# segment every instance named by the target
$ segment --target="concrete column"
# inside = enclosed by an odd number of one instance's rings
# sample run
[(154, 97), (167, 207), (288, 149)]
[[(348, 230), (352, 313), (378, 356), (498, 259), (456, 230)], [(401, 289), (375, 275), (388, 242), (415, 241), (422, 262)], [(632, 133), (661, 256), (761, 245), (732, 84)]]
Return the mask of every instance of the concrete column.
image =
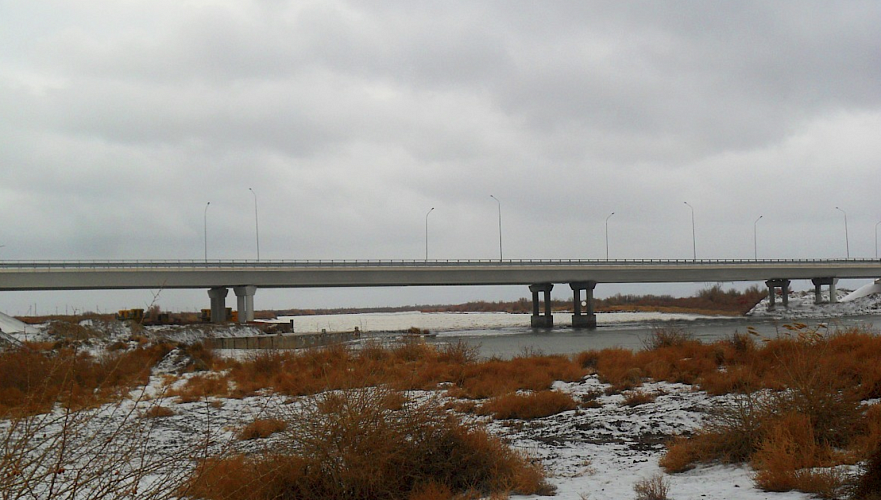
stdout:
[(254, 321), (254, 297), (256, 290), (256, 286), (238, 286), (233, 288), (235, 294), (237, 299), (238, 323), (244, 323)]
[(229, 291), (226, 287), (216, 287), (208, 290), (208, 294), (210, 298), (211, 308), (211, 323), (222, 323), (226, 321), (226, 312), (225, 299)]
[(788, 300), (790, 280), (786, 279), (772, 279), (765, 282), (769, 289), (769, 304), (767, 310), (771, 311), (775, 310), (776, 306), (775, 302), (776, 298), (776, 289), (780, 288), (782, 292), (782, 303), (785, 308), (788, 308)]
[[(574, 313), (572, 317), (572, 324), (573, 328), (588, 328), (593, 329), (597, 327), (594, 303), (594, 290), (597, 283), (593, 281), (575, 282), (569, 284), (574, 293)], [(581, 308), (581, 290), (586, 290), (586, 306), (583, 312)]]
[(817, 304), (821, 303), (821, 289), (822, 285), (828, 285), (829, 289), (829, 303), (837, 303), (837, 295), (836, 286), (838, 279), (829, 277), (827, 278), (815, 278), (811, 280), (815, 287), (815, 303)]
[(534, 286), (530, 286), (529, 288), (532, 294), (533, 313), (532, 316), (535, 317), (540, 316), (539, 294), (539, 290)]
[[(533, 314), (531, 318), (531, 326), (534, 328), (553, 328), (553, 318), (551, 308), (551, 291), (553, 288), (553, 283), (538, 284), (530, 285), (529, 288), (533, 296)], [(540, 315), (540, 309), (538, 301), (538, 296), (539, 292), (543, 292), (544, 296), (544, 315)]]

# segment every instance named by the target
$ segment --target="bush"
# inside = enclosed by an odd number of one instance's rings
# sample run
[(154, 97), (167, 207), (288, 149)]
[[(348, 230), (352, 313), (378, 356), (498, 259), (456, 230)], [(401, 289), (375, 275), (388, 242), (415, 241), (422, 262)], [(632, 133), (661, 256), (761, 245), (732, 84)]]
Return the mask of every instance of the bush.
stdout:
[(881, 499), (881, 445), (879, 445), (871, 454), (863, 467), (852, 497), (856, 500), (877, 500)]
[(555, 391), (546, 390), (527, 394), (510, 394), (494, 398), (480, 407), (477, 414), (486, 415), (491, 415), (496, 419), (531, 419), (544, 417), (575, 409), (577, 405), (576, 401), (568, 394)]
[(287, 417), (286, 443), (275, 452), (248, 457), (241, 455), (204, 459), (181, 494), (190, 498), (220, 499), (331, 498), (397, 499), (448, 491), (456, 495), (472, 492), (482, 496), (511, 491), (523, 494), (547, 493), (549, 489), (539, 466), (479, 428), (462, 423), (433, 402), (418, 404), (408, 400), (398, 409), (389, 409), (400, 405), (402, 395), (386, 389), (372, 388), (324, 393), (305, 403)]
[(661, 474), (656, 474), (650, 478), (644, 479), (637, 482), (634, 486), (634, 490), (636, 494), (636, 500), (667, 500), (669, 491), (669, 481)]
[(240, 430), (237, 436), (239, 440), (245, 440), (264, 439), (278, 432), (281, 432), (287, 429), (287, 422), (283, 420), (274, 418), (270, 419), (256, 419)]

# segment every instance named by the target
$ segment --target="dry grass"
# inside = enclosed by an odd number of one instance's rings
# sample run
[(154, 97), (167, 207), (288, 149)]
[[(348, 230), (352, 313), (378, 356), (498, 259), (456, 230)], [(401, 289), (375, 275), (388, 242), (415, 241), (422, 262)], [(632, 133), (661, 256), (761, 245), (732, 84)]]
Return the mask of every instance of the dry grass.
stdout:
[(153, 405), (146, 411), (142, 413), (143, 418), (160, 418), (172, 416), (176, 414), (173, 410), (167, 407), (158, 405)]
[(878, 397), (878, 368), (881, 357), (881, 338), (869, 332), (854, 329), (831, 333), (797, 324), (785, 325), (785, 335), (758, 345), (747, 336), (736, 336), (717, 344), (722, 369), (698, 375), (698, 385), (715, 393), (738, 392), (730, 405), (711, 414), (704, 427), (689, 439), (681, 438), (670, 443), (660, 465), (670, 472), (686, 470), (698, 462), (750, 462), (756, 470), (756, 484), (769, 491), (799, 490), (830, 498), (839, 498), (847, 487), (846, 478), (834, 466), (867, 459), (881, 442), (881, 411), (874, 405), (866, 407), (861, 400)]
[(288, 423), (281, 419), (272, 418), (268, 419), (256, 419), (238, 432), (237, 438), (241, 440), (245, 440), (264, 439), (276, 433), (281, 432), (287, 429)]
[(73, 349), (65, 348), (55, 351), (39, 351), (24, 347), (0, 352), (0, 415), (11, 413), (32, 414), (48, 411), (57, 401), (74, 408), (93, 405), (113, 400), (125, 394), (132, 389), (147, 382), (152, 366), (170, 350), (170, 346), (161, 344), (127, 351), (116, 351), (108, 353), (99, 359)]
[(177, 486), (184, 484), (190, 464), (190, 454), (197, 451), (190, 448), (180, 451), (164, 447), (155, 451), (146, 445), (152, 438), (154, 420), (142, 419), (143, 415), (158, 415), (164, 412), (157, 405), (141, 413), (137, 406), (121, 402), (108, 404), (101, 407), (75, 410), (69, 407), (42, 414), (21, 414), (5, 420), (0, 428), (0, 497), (7, 499), (66, 498), (153, 500), (171, 499)]
[(523, 419), (527, 420), (554, 415), (565, 411), (574, 410), (578, 405), (569, 394), (548, 390), (525, 394), (516, 393), (500, 396), (492, 399), (485, 403), (478, 409), (477, 413), (483, 415), (491, 415), (496, 419)]
[(624, 393), (624, 398), (621, 404), (625, 406), (632, 407), (650, 403), (655, 401), (657, 397), (657, 394), (643, 391), (641, 390), (635, 390)]
[[(341, 345), (298, 351), (264, 351), (245, 361), (233, 363), (224, 377), (230, 384), (194, 377), (181, 389), (177, 389), (173, 394), (189, 399), (211, 396), (247, 396), (266, 389), (289, 395), (311, 395), (330, 390), (387, 385), (399, 390), (435, 390), (443, 384), (451, 397), (481, 399), (500, 396), (521, 390), (534, 391), (549, 390), (554, 381), (577, 381), (587, 374), (587, 370), (567, 356), (549, 356), (519, 357), (509, 360), (492, 359), (479, 360), (474, 349), (463, 344), (437, 347), (415, 338), (391, 347), (369, 344), (358, 352)], [(228, 386), (235, 386), (235, 392), (229, 392)]]
[(657, 474), (653, 476), (639, 481), (634, 486), (634, 490), (636, 494), (636, 500), (667, 500), (670, 486), (669, 481), (661, 474)]
[(208, 499), (343, 498), (385, 499), (450, 497), (470, 493), (482, 496), (503, 492), (534, 494), (549, 491), (540, 468), (481, 429), (462, 423), (433, 402), (418, 404), (408, 400), (398, 409), (389, 409), (400, 405), (401, 395), (387, 389), (374, 388), (329, 392), (317, 396), (287, 417), (289, 427), (285, 434), (287, 442), (271, 452), (251, 456), (235, 455), (204, 460), (183, 492), (187, 497)]

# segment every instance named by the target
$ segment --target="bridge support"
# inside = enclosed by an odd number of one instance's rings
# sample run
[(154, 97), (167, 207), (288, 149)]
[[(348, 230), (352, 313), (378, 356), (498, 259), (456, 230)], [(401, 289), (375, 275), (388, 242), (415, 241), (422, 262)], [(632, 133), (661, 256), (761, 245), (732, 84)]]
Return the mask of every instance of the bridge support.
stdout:
[(211, 310), (211, 323), (222, 323), (226, 321), (226, 311), (225, 300), (229, 290), (225, 287), (216, 287), (208, 290), (208, 294), (210, 298)]
[[(531, 317), (531, 327), (536, 328), (553, 328), (553, 318), (551, 308), (551, 291), (553, 288), (553, 283), (543, 283), (539, 284), (530, 285), (528, 289), (532, 292), (533, 310), (533, 314)], [(541, 314), (539, 304), (539, 292), (544, 292), (544, 315)]]
[(233, 288), (235, 294), (237, 299), (238, 323), (244, 323), (254, 321), (254, 297), (256, 290), (256, 286), (238, 286)]
[[(584, 328), (595, 329), (597, 326), (596, 316), (594, 306), (594, 297), (593, 295), (596, 284), (593, 280), (584, 282), (576, 282), (570, 283), (570, 287), (574, 292), (573, 305), (572, 328)], [(586, 290), (585, 305), (585, 310), (582, 312), (581, 290)]]
[(786, 279), (772, 279), (765, 282), (769, 289), (769, 304), (767, 308), (768, 311), (772, 311), (776, 309), (776, 289), (780, 288), (782, 292), (782, 304), (784, 308), (788, 308), (788, 301), (790, 280)]
[(822, 302), (821, 297), (821, 289), (822, 285), (828, 285), (829, 289), (829, 303), (838, 303), (837, 296), (836, 286), (838, 279), (829, 277), (831, 278), (815, 278), (811, 280), (815, 288), (815, 304), (819, 304)]

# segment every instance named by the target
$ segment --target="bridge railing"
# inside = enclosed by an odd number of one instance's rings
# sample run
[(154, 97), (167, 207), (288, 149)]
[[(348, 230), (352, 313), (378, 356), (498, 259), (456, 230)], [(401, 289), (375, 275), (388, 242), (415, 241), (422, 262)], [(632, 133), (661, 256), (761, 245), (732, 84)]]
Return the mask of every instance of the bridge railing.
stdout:
[(0, 260), (0, 270), (52, 270), (115, 269), (124, 270), (169, 268), (174, 269), (221, 269), (244, 268), (251, 269), (309, 267), (402, 267), (509, 266), (608, 266), (625, 265), (629, 266), (650, 265), (745, 265), (750, 264), (763, 265), (786, 264), (850, 264), (854, 265), (881, 264), (877, 259), (845, 259), (624, 259), (429, 259), (363, 259), (267, 260), (83, 260)]

